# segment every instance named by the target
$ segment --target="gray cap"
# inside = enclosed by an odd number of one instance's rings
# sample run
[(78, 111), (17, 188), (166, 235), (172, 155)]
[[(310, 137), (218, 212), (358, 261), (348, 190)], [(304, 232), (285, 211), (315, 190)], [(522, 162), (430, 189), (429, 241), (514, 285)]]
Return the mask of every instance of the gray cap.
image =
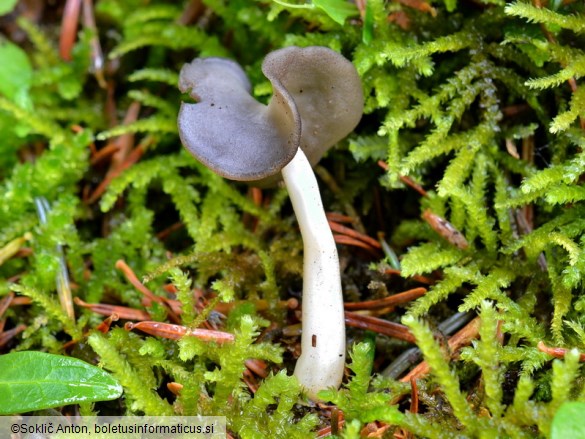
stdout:
[(183, 144), (197, 159), (221, 176), (234, 180), (247, 181), (263, 180), (276, 174), (293, 158), (298, 148), (302, 148), (312, 165), (318, 162), (327, 149), (350, 133), (358, 123), (363, 111), (363, 97), (360, 79), (353, 65), (341, 55), (325, 47), (289, 47), (267, 54), (261, 69), (273, 85), (273, 96), (268, 106), (257, 102), (250, 94), (250, 83), (241, 67), (235, 62), (221, 58), (198, 58), (183, 67), (180, 74), (179, 87), (182, 92), (189, 92), (198, 103), (194, 104), (182, 103), (178, 120), (179, 133)]

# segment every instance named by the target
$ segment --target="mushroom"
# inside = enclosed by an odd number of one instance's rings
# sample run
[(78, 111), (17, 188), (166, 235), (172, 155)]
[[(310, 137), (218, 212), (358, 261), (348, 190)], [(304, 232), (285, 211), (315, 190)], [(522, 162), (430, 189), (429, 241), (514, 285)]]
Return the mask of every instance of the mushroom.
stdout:
[(281, 175), (287, 188), (300, 228), (304, 245), (301, 355), (296, 364), (294, 374), (310, 397), (316, 400), (318, 391), (330, 387), (340, 387), (345, 361), (345, 324), (338, 255), (333, 237), (325, 215), (316, 179), (312, 168), (329, 148), (352, 131), (360, 120), (363, 110), (363, 97), (360, 79), (353, 65), (341, 55), (325, 47), (289, 47), (269, 53), (262, 64), (262, 71), (272, 84), (273, 96), (268, 105), (257, 102), (251, 95), (251, 85), (243, 70), (236, 62), (221, 58), (199, 58), (182, 67), (178, 86), (182, 92), (189, 92), (197, 104), (182, 103), (178, 119), (178, 127), (182, 143), (194, 157), (218, 174), (228, 179), (251, 182), (266, 186), (279, 180)]

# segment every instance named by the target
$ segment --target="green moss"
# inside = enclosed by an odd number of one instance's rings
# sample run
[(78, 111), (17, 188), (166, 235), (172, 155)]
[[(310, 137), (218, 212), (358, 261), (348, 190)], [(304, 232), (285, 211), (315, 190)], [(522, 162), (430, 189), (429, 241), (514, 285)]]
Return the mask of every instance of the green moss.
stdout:
[[(541, 437), (550, 434), (552, 418), (565, 401), (584, 401), (583, 375), (575, 349), (585, 350), (585, 301), (582, 292), (585, 273), (584, 162), (585, 134), (585, 11), (581, 2), (549, 2), (545, 8), (530, 2), (419, 2), (416, 9), (400, 2), (367, 1), (362, 12), (351, 2), (333, 0), (302, 3), (205, 0), (193, 19), (180, 4), (138, 0), (119, 2), (104, 0), (96, 3), (97, 31), (81, 29), (68, 62), (60, 60), (54, 22), (16, 21), (29, 40), (21, 46), (5, 43), (0, 66), (14, 61), (23, 75), (4, 79), (0, 92), (0, 251), (27, 234), (21, 252), (0, 263), (0, 296), (12, 291), (32, 298), (33, 306), (8, 309), (8, 324), (29, 326), (10, 348), (62, 352), (65, 341), (81, 340), (101, 319), (95, 314), (77, 307), (75, 321), (67, 316), (57, 300), (57, 280), (64, 262), (71, 278), (73, 295), (91, 303), (109, 303), (146, 310), (161, 321), (169, 315), (165, 306), (149, 305), (114, 265), (123, 259), (156, 295), (164, 296), (163, 284), (173, 283), (185, 326), (214, 322), (237, 336), (234, 344), (211, 345), (191, 337), (176, 342), (113, 329), (107, 334), (91, 333), (88, 344), (125, 388), (125, 399), (119, 403), (125, 413), (226, 415), (230, 431), (240, 437), (309, 437), (328, 423), (316, 407), (301, 407), (302, 391), (289, 375), (296, 339), (281, 337), (282, 325), (288, 322), (278, 303), (300, 289), (302, 244), (283, 189), (263, 190), (263, 204), (253, 202), (245, 187), (218, 177), (183, 151), (176, 130), (176, 114), (183, 98), (175, 86), (182, 64), (198, 56), (227, 56), (243, 64), (260, 99), (270, 95), (270, 87), (258, 68), (268, 51), (291, 44), (329, 46), (352, 60), (362, 78), (366, 114), (355, 132), (325, 158), (324, 165), (340, 190), (321, 185), (327, 209), (359, 217), (359, 226), (371, 236), (384, 229), (408, 281), (384, 284), (393, 293), (423, 274), (432, 280), (428, 293), (408, 306), (405, 318), (432, 372), (418, 383), (422, 409), (414, 414), (391, 402), (408, 394), (408, 386), (378, 374), (405, 346), (367, 338), (351, 348), (350, 376), (341, 389), (322, 393), (344, 412), (346, 422), (341, 437), (358, 437), (366, 422), (383, 421), (423, 437)], [(450, 363), (423, 318), (435, 324), (459, 309), (480, 315), (480, 337)], [(382, 266), (382, 254), (368, 257), (340, 246), (348, 296), (371, 299), (367, 284), (381, 281), (365, 268), (372, 262)], [(465, 250), (453, 246), (419, 217), (427, 209), (451, 223), (470, 244)], [(93, 150), (124, 142), (136, 148), (137, 162), (112, 165), (117, 159), (95, 160)], [(263, 360), (270, 374), (251, 393), (243, 378), (246, 360)], [(103, 47), (110, 92), (100, 88), (100, 74), (94, 76), (95, 36)], [(565, 360), (553, 360), (536, 347), (539, 342), (569, 349)], [(403, 184), (406, 176), (428, 189), (427, 197), (419, 197)], [(212, 310), (217, 303), (241, 300), (225, 318)], [(94, 201), (90, 196), (112, 170), (119, 174)], [(46, 220), (40, 221), (34, 204), (44, 198), (50, 207)], [(121, 122), (133, 101), (141, 105), (137, 119)], [(171, 380), (184, 385), (180, 395), (169, 395), (164, 386)], [(192, 289), (204, 291), (207, 302), (197, 303)], [(259, 299), (268, 301), (268, 312), (256, 311)], [(387, 162), (386, 173), (377, 166), (378, 160)], [(400, 311), (382, 317), (398, 320)]]

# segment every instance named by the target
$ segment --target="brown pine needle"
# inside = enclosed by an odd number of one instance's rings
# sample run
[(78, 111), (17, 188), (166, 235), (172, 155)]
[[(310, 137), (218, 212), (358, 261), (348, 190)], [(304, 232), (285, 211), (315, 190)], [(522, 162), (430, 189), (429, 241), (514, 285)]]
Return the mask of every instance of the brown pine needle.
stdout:
[(127, 322), (124, 327), (128, 331), (137, 329), (148, 334), (174, 340), (178, 340), (184, 336), (190, 336), (198, 338), (203, 341), (221, 343), (232, 342), (236, 339), (233, 334), (217, 330), (201, 329), (197, 328), (193, 329), (180, 325), (151, 321), (145, 321), (137, 323)]
[(98, 200), (103, 194), (112, 181), (133, 165), (140, 159), (144, 152), (144, 148), (140, 145), (139, 145), (129, 154), (127, 159), (116, 168), (108, 173), (102, 181), (94, 191), (87, 201), (88, 204), (92, 204)]
[[(543, 341), (539, 341), (537, 345), (538, 350), (552, 356), (556, 358), (563, 359), (570, 350), (565, 348), (555, 347), (549, 347), (545, 345)], [(581, 362), (585, 362), (585, 354), (581, 353), (579, 360)]]
[(67, 0), (65, 6), (62, 17), (61, 30), (59, 42), (59, 53), (62, 60), (67, 61), (72, 61), (72, 51), (77, 35), (77, 31), (80, 13), (81, 0)]
[(119, 144), (114, 141), (107, 143), (106, 146), (99, 150), (94, 154), (93, 154), (89, 163), (93, 166), (106, 159), (112, 156), (116, 152), (120, 149)]
[(148, 312), (132, 308), (121, 306), (97, 303), (93, 304), (87, 303), (76, 297), (73, 301), (79, 306), (89, 309), (94, 312), (106, 316), (110, 316), (115, 314), (121, 319), (126, 320), (143, 321), (151, 319), (151, 317)]
[(119, 320), (119, 316), (115, 313), (113, 313), (101, 322), (96, 328), (96, 330), (105, 334), (109, 331), (112, 323)]
[[(422, 196), (424, 197), (428, 197), (428, 195), (426, 191), (421, 185), (417, 183), (409, 177), (400, 175), (399, 177), (402, 182), (413, 189), (417, 192)], [(381, 168), (382, 168), (387, 171), (389, 167), (387, 163), (379, 159), (378, 164)]]
[(360, 240), (368, 244), (374, 248), (381, 249), (380, 243), (376, 240), (362, 233), (350, 228), (337, 223), (333, 221), (329, 220), (328, 222), (330, 227), (332, 231), (349, 236), (356, 239)]
[(441, 236), (453, 245), (463, 250), (468, 248), (469, 244), (463, 234), (458, 230), (448, 221), (440, 216), (433, 213), (430, 209), (426, 209), (422, 214), (422, 218)]
[(335, 212), (328, 212), (327, 211), (326, 216), (329, 221), (333, 221), (339, 223), (352, 223), (355, 221), (352, 217)]
[(144, 295), (147, 300), (145, 305), (149, 306), (153, 302), (157, 302), (166, 308), (169, 319), (175, 323), (179, 323), (180, 319), (175, 311), (167, 299), (156, 295), (145, 286), (137, 277), (131, 268), (122, 260), (118, 260), (114, 266), (121, 271), (129, 282), (140, 292)]
[(4, 346), (7, 343), (13, 338), (20, 333), (24, 331), (27, 327), (27, 326), (23, 324), (20, 324), (15, 327), (9, 330), (0, 333), (0, 347)]
[(415, 343), (415, 338), (406, 326), (375, 317), (362, 315), (357, 313), (346, 311), (345, 314), (345, 322), (347, 326), (349, 326), (364, 329), (412, 343)]
[(0, 317), (2, 317), (6, 311), (10, 306), (15, 296), (13, 292), (10, 292), (9, 294), (0, 299)]
[(151, 302), (163, 303), (163, 299), (161, 297), (157, 296), (144, 285), (138, 278), (131, 268), (122, 260), (118, 260), (115, 264), (115, 268), (121, 271), (128, 281), (140, 292), (149, 300), (148, 305)]
[(268, 375), (267, 365), (264, 361), (257, 359), (249, 359), (245, 361), (246, 367), (252, 372), (262, 378), (266, 378)]
[(374, 248), (373, 248), (368, 244), (360, 240), (351, 237), (346, 235), (337, 234), (333, 234), (334, 239), (337, 244), (343, 244), (363, 248), (369, 251), (373, 254), (377, 254)]
[(427, 291), (425, 288), (419, 287), (380, 299), (353, 303), (344, 303), (344, 308), (347, 310), (367, 310), (391, 307), (401, 304), (408, 303), (415, 299), (424, 295)]
[[(476, 339), (479, 334), (480, 318), (476, 317), (464, 327), (450, 338), (448, 342), (449, 351), (452, 356), (456, 354), (461, 348), (470, 344), (472, 340)], [(401, 382), (409, 382), (413, 379), (419, 379), (425, 376), (430, 372), (430, 368), (427, 362), (423, 361), (410, 371), (407, 375), (400, 379)]]

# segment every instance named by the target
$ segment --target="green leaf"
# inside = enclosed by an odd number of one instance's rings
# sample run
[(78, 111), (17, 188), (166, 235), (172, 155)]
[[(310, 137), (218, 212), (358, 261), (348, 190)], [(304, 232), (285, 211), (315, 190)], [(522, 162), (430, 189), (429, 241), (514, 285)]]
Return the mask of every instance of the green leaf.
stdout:
[(372, 9), (371, 2), (366, 2), (365, 13), (362, 34), (362, 39), (363, 43), (367, 45), (373, 40), (374, 22), (374, 13)]
[(32, 68), (25, 52), (17, 46), (9, 42), (5, 41), (0, 43), (0, 64), (2, 67), (0, 70), (0, 93), (19, 106), (29, 110), (31, 106), (30, 97), (28, 93), (32, 79)]
[(457, 1), (455, 0), (444, 0), (445, 5), (448, 12), (453, 12), (455, 9), (457, 5)]
[(13, 10), (18, 0), (0, 0), (0, 16), (7, 14)]
[(554, 417), (551, 428), (551, 439), (574, 438), (581, 438), (585, 437), (585, 425), (582, 420), (585, 413), (585, 403), (579, 402), (567, 402), (562, 404)]
[(21, 413), (82, 402), (91, 402), (117, 399), (122, 393), (122, 387), (113, 377), (101, 369), (78, 359), (35, 351), (15, 352), (0, 356), (0, 393), (2, 397), (0, 404), (0, 415)]
[(346, 19), (351, 16), (355, 16), (359, 14), (357, 7), (352, 3), (346, 0), (315, 0), (310, 3), (295, 4), (280, 0), (272, 0), (276, 3), (287, 8), (298, 9), (312, 9), (316, 8), (320, 9), (338, 24), (343, 25)]
[(322, 10), (331, 18), (338, 24), (343, 25), (345, 21), (348, 17), (354, 16), (358, 14), (358, 9), (354, 4), (349, 2), (345, 0), (314, 0), (313, 5)]

